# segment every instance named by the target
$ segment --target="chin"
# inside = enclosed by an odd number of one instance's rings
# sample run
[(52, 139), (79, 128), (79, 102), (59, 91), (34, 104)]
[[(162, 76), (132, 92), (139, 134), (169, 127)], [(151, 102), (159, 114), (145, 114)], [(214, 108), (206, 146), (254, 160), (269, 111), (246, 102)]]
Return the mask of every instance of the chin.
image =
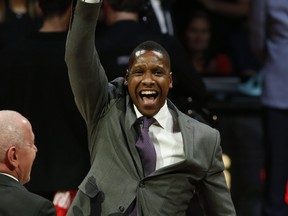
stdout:
[(152, 117), (157, 114), (159, 110), (152, 109), (154, 110), (150, 109), (151, 110), (146, 109), (144, 111), (143, 109), (141, 113), (145, 116), (150, 117)]
[(29, 182), (30, 180), (30, 176), (26, 178), (23, 182), (23, 184), (25, 184)]

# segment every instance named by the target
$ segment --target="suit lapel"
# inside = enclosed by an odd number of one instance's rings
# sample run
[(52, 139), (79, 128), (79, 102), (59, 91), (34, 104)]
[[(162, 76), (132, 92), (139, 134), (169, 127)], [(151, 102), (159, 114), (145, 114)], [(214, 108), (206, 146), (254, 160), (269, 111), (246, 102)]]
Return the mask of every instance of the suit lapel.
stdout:
[(181, 132), (183, 141), (183, 145), (184, 149), (185, 160), (189, 161), (192, 157), (193, 153), (194, 141), (194, 128), (192, 124), (192, 120), (190, 118), (180, 114), (178, 118)]
[(192, 121), (193, 121), (192, 118), (187, 116), (178, 110), (176, 106), (169, 100), (167, 102), (169, 108), (173, 110), (176, 113), (182, 136), (183, 142), (183, 146), (184, 150), (185, 160), (190, 160), (188, 159), (192, 157), (193, 151), (194, 141), (194, 137), (195, 129), (194, 129)]
[(128, 147), (131, 153), (131, 156), (134, 163), (134, 167), (136, 167), (137, 175), (141, 177), (139, 178), (143, 178), (143, 173), (141, 160), (136, 148), (135, 145), (137, 138), (138, 134), (137, 129), (135, 126), (136, 119), (137, 121), (136, 115), (132, 106), (129, 95), (127, 95), (126, 100), (127, 101), (126, 106), (127, 109), (125, 119), (125, 131), (128, 131), (128, 133), (126, 133), (128, 143)]

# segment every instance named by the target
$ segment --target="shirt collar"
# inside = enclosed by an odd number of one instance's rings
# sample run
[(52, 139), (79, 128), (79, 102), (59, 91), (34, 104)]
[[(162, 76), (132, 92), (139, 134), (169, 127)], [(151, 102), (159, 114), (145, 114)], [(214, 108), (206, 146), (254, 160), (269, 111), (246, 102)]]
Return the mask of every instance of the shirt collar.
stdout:
[(19, 182), (19, 180), (15, 177), (9, 174), (0, 172), (0, 174), (7, 176)]
[[(168, 108), (167, 101), (165, 101), (165, 103), (159, 111), (155, 116), (153, 116), (154, 118), (162, 128), (166, 128), (165, 127), (167, 124), (167, 122), (169, 118), (167, 117), (171, 116), (171, 115)], [(139, 111), (135, 105), (133, 104), (134, 109), (136, 114), (137, 119), (138, 119), (143, 116)]]

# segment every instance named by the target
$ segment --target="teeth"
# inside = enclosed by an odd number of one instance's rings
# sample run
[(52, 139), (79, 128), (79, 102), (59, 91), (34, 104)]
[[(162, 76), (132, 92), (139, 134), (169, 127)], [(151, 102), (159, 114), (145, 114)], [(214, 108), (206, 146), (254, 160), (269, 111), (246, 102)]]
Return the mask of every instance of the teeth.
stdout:
[(146, 95), (156, 94), (156, 91), (142, 91), (141, 94)]

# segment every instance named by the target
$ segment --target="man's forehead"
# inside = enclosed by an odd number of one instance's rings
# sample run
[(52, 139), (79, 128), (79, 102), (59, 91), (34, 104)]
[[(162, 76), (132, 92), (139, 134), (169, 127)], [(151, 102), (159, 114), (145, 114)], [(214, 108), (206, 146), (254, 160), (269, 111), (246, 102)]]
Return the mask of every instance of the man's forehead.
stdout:
[(159, 51), (153, 50), (149, 50), (141, 49), (143, 50), (139, 50), (135, 52), (135, 57), (137, 58), (146, 53), (151, 52), (155, 55), (159, 57), (159, 58), (163, 58), (163, 54)]

